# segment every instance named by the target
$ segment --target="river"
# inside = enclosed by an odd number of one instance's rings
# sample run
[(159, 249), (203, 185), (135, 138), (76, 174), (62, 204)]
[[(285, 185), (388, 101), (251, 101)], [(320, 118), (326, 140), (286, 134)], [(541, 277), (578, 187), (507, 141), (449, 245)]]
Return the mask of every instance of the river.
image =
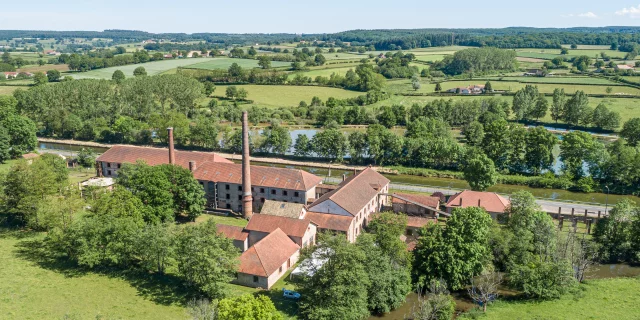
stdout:
[[(606, 264), (592, 267), (587, 273), (586, 279), (599, 279), (619, 277), (634, 277), (640, 275), (640, 267), (631, 266), (623, 264)], [(406, 303), (393, 311), (383, 315), (376, 315), (369, 317), (369, 320), (403, 320), (412, 313), (412, 309), (418, 300), (418, 294), (412, 293), (407, 296)], [(460, 291), (452, 293), (456, 306), (456, 313), (460, 313), (468, 311), (474, 307), (474, 303), (469, 298), (465, 291)], [(507, 296), (517, 295), (517, 293), (507, 288), (502, 288), (498, 295)]]

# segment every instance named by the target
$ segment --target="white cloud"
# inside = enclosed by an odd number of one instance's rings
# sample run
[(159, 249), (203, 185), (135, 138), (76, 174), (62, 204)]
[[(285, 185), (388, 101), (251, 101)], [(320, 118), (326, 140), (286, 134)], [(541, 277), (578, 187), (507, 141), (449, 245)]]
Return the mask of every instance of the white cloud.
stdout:
[(577, 18), (582, 18), (597, 19), (598, 17), (595, 13), (591, 12), (585, 12), (587, 13), (572, 14), (562, 15), (562, 17), (568, 18), (579, 17)]
[(636, 6), (638, 7), (634, 7), (632, 6), (628, 8), (624, 8), (621, 10), (615, 12), (616, 15), (623, 16), (627, 16), (631, 18), (640, 18), (640, 5)]

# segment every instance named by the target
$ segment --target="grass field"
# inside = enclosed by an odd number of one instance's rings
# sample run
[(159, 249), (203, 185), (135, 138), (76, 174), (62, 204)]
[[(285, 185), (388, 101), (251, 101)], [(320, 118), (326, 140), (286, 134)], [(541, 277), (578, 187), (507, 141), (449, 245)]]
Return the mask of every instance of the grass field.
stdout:
[[(248, 99), (254, 100), (254, 104), (266, 106), (296, 106), (303, 100), (309, 103), (314, 96), (319, 97), (322, 101), (326, 101), (330, 97), (341, 99), (356, 97), (365, 93), (335, 88), (312, 86), (298, 86), (276, 85), (238, 85), (237, 88), (244, 88), (248, 93)], [(213, 95), (224, 95), (227, 86), (219, 85)]]
[(640, 278), (616, 278), (614, 279), (604, 279), (587, 281), (577, 293), (567, 295), (557, 300), (537, 302), (519, 301), (513, 301), (509, 302), (501, 301), (489, 306), (486, 316), (480, 318), (493, 319), (615, 319), (638, 319), (640, 312), (640, 306), (637, 302), (640, 298)]
[[(569, 58), (576, 56), (580, 56), (585, 55), (594, 58), (597, 54), (599, 58), (601, 52), (605, 53), (612, 58), (617, 59), (623, 59), (626, 53), (607, 49), (569, 49), (569, 54), (562, 56)], [(517, 55), (521, 57), (537, 58), (542, 59), (550, 60), (560, 55), (560, 49), (537, 49), (517, 49)]]
[[(250, 59), (219, 58), (214, 58), (210, 59), (207, 59), (204, 61), (194, 64), (188, 66), (189, 68), (210, 70), (217, 69), (228, 69), (233, 63), (237, 63), (240, 67), (245, 68), (254, 68), (258, 67), (258, 60)], [(291, 62), (272, 61), (270, 66), (275, 67), (290, 66)]]
[(297, 74), (301, 74), (305, 76), (311, 77), (313, 79), (318, 76), (329, 77), (333, 73), (344, 76), (349, 69), (355, 70), (355, 66), (342, 66), (344, 67), (318, 69), (307, 71), (302, 72), (290, 73), (288, 78), (291, 79)]
[(0, 255), (2, 259), (2, 268), (0, 268), (0, 319), (70, 319), (183, 319), (187, 318), (183, 307), (175, 302), (177, 298), (160, 285), (141, 279), (131, 282), (120, 276), (78, 271), (37, 259), (33, 253), (43, 235), (23, 232), (13, 232), (0, 229)]
[(562, 77), (558, 76), (538, 77), (526, 77), (523, 76), (519, 77), (493, 77), (485, 78), (492, 81), (501, 79), (504, 80), (515, 81), (529, 83), (543, 83), (566, 84), (581, 84), (604, 85), (619, 85), (618, 83), (611, 81), (607, 79), (591, 77)]
[[(557, 88), (564, 88), (565, 92), (572, 93), (581, 90), (588, 94), (606, 94), (607, 85), (566, 84), (542, 83), (533, 84), (538, 87), (539, 92), (544, 93), (552, 93)], [(388, 82), (387, 90), (393, 93), (433, 93), (435, 90), (435, 84), (423, 81), (419, 90), (414, 91), (409, 80), (394, 80)], [(514, 92), (523, 88), (530, 83), (526, 83), (515, 81), (490, 81), (494, 90)], [(453, 81), (441, 82), (442, 91), (458, 87), (466, 87), (470, 85), (481, 84), (485, 84), (486, 80), (480, 80)], [(612, 94), (640, 95), (640, 89), (612, 84), (611, 87), (613, 89)], [(560, 81), (563, 78), (556, 78)], [(585, 79), (586, 83), (590, 80)]]
[(98, 69), (85, 72), (69, 72), (62, 75), (69, 75), (76, 79), (84, 79), (88, 78), (99, 79), (111, 79), (113, 72), (120, 69), (125, 75), (127, 77), (132, 77), (135, 69), (139, 67), (144, 67), (148, 75), (156, 75), (181, 66), (186, 66), (195, 64), (211, 58), (190, 58), (186, 59), (177, 59), (157, 61), (144, 63)]
[(11, 95), (15, 90), (19, 89), (23, 89), (25, 90), (29, 88), (28, 86), (1, 86), (0, 84), (0, 95)]

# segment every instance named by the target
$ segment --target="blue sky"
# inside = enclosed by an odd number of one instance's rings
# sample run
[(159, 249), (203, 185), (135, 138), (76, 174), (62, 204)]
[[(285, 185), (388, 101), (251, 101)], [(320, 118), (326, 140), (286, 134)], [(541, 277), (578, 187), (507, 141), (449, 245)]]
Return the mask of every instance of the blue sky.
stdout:
[(77, 0), (29, 0), (25, 2), (5, 0), (0, 7), (0, 29), (57, 30), (84, 30), (129, 29), (157, 32), (178, 32), (273, 33), (277, 32), (296, 33), (327, 33), (355, 29), (412, 28), (467, 28), (521, 26), (544, 27), (599, 26), (621, 25), (634, 26), (640, 25), (640, 0), (627, 1), (621, 0), (597, 1), (557, 0), (519, 1), (496, 0), (464, 1), (402, 0), (398, 1), (380, 0), (358, 1), (341, 0), (299, 1), (295, 2), (279, 0), (263, 1), (252, 0), (200, 1), (187, 0), (177, 1), (158, 0), (154, 1), (142, 0), (81, 1)]

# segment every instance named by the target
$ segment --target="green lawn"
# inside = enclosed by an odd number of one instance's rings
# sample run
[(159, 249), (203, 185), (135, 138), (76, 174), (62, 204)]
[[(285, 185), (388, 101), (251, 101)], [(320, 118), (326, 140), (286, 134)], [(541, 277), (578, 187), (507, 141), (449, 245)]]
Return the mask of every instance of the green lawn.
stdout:
[(183, 307), (176, 303), (178, 299), (167, 287), (144, 278), (129, 279), (125, 276), (84, 272), (37, 258), (33, 252), (40, 249), (42, 235), (4, 229), (0, 229), (0, 255), (2, 259), (0, 271), (0, 319), (62, 319), (66, 317), (70, 319), (109, 319), (183, 319), (187, 318)]
[[(322, 101), (326, 101), (330, 97), (341, 99), (355, 97), (366, 93), (361, 92), (351, 91), (338, 88), (334, 88), (314, 86), (299, 86), (277, 85), (238, 85), (237, 88), (244, 88), (248, 93), (248, 99), (254, 100), (254, 104), (265, 106), (296, 106), (303, 100), (309, 103), (314, 96), (319, 97)], [(225, 92), (227, 86), (219, 85), (214, 94), (224, 96)]]
[(187, 58), (185, 59), (175, 59), (156, 61), (144, 63), (98, 69), (85, 72), (73, 72), (63, 74), (65, 75), (70, 75), (76, 79), (84, 79), (88, 78), (99, 79), (111, 79), (113, 72), (120, 69), (125, 75), (127, 77), (132, 77), (135, 69), (139, 67), (144, 67), (148, 75), (156, 75), (181, 66), (193, 65), (206, 60), (215, 60), (211, 58)]
[(196, 223), (200, 223), (205, 222), (209, 220), (213, 220), (217, 224), (221, 224), (234, 226), (245, 227), (249, 221), (241, 218), (228, 216), (229, 217), (207, 214), (203, 214), (196, 219)]
[[(258, 67), (258, 60), (250, 59), (221, 58), (212, 58), (195, 64), (189, 65), (188, 68), (199, 69), (213, 70), (214, 69), (228, 69), (233, 63), (237, 63), (240, 67), (245, 68), (254, 68)], [(291, 62), (273, 61), (271, 63), (271, 67), (291, 66)]]
[(616, 278), (587, 281), (577, 293), (567, 295), (558, 300), (538, 302), (517, 301), (499, 302), (489, 307), (485, 318), (490, 319), (609, 319), (639, 319), (640, 315), (640, 278)]

